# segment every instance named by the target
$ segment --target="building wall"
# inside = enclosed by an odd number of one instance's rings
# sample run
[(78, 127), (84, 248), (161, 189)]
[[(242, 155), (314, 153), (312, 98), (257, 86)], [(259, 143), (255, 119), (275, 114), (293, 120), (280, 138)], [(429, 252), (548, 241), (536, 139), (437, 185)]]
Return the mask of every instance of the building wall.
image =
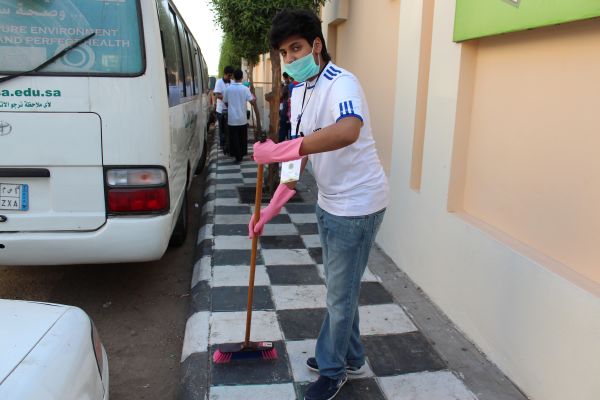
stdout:
[(353, 73), (360, 81), (368, 101), (373, 134), (381, 161), (387, 174), (389, 174), (391, 165), (392, 133), (395, 101), (394, 90), (396, 83), (397, 52), (400, 0), (330, 0), (322, 10), (323, 30), (327, 45), (335, 63)]
[(265, 94), (269, 93), (272, 89), (272, 83), (271, 62), (269, 53), (264, 53), (259, 58), (259, 62), (253, 67), (253, 79), (259, 112), (261, 113), (261, 121), (263, 130), (267, 131), (269, 127), (269, 114), (270, 116), (269, 103), (264, 98)]
[(463, 206), (465, 212), (499, 229), (543, 254), (567, 266), (583, 276), (600, 284), (600, 164), (597, 153), (600, 148), (600, 114), (598, 110), (600, 103), (600, 25), (596, 19), (479, 40), (474, 69), (470, 119)]
[[(377, 242), (478, 347), (533, 400), (600, 399), (600, 285), (596, 279), (599, 266), (597, 251), (589, 244), (598, 243), (598, 197), (600, 158), (592, 156), (598, 145), (598, 96), (598, 21), (576, 23), (501, 36), (463, 44), (452, 43), (455, 0), (402, 0), (400, 7), (393, 130), (390, 171), (391, 201)], [(371, 100), (371, 109), (380, 106)], [(430, 50), (430, 58), (422, 56)]]

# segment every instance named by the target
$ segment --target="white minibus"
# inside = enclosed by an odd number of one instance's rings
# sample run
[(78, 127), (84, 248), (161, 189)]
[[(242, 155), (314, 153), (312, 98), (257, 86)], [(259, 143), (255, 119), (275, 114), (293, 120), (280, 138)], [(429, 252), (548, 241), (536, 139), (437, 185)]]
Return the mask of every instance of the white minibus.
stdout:
[(161, 259), (168, 246), (183, 244), (187, 229), (187, 193), (195, 172), (203, 167), (207, 149), (208, 97), (208, 72), (200, 48), (173, 3), (168, 0), (0, 0), (0, 265), (40, 265), (133, 262)]

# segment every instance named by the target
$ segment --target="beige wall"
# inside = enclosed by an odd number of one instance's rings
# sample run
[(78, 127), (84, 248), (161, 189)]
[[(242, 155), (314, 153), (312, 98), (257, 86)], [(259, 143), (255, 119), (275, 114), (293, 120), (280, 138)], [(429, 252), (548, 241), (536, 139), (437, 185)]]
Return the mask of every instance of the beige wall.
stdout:
[(476, 51), (470, 116), (470, 122), (463, 206), (465, 211), (598, 283), (600, 279), (600, 160), (597, 153), (600, 148), (600, 25), (597, 20), (591, 20), (480, 40)]
[[(390, 177), (391, 200), (377, 242), (386, 252), (405, 271), (486, 355), (533, 400), (596, 400), (600, 398), (600, 317), (600, 284), (573, 271), (528, 242), (534, 237), (570, 240), (566, 234), (574, 234), (582, 244), (569, 242), (569, 246), (557, 242), (559, 250), (573, 258), (577, 249), (590, 249), (589, 243), (598, 243), (598, 163), (591, 155), (598, 147), (598, 103), (598, 52), (597, 21), (529, 31), (482, 40), (478, 45), (452, 43), (455, 0), (436, 0), (433, 16), (424, 136), (418, 139), (420, 78), (423, 69), (422, 42), (427, 36), (423, 30), (423, 0), (401, 0)], [(422, 140), (422, 164), (419, 191), (413, 188), (415, 140)], [(593, 249), (589, 259), (599, 261)], [(517, 240), (516, 233), (527, 233)]]
[(259, 61), (253, 68), (253, 80), (255, 83), (255, 88), (259, 110), (261, 114), (261, 121), (263, 130), (268, 130), (269, 124), (269, 103), (264, 99), (264, 95), (268, 93), (272, 90), (272, 78), (270, 54), (267, 53), (260, 56)]
[[(324, 35), (330, 36), (334, 30), (337, 40), (333, 42), (326, 38), (328, 48), (335, 50), (334, 62), (357, 76), (365, 92), (368, 102), (372, 128), (380, 158), (387, 174), (389, 175), (391, 163), (393, 121), (395, 101), (394, 90), (396, 82), (395, 73), (396, 69), (400, 0), (333, 0), (326, 3), (322, 13)], [(330, 25), (331, 21), (336, 26)]]

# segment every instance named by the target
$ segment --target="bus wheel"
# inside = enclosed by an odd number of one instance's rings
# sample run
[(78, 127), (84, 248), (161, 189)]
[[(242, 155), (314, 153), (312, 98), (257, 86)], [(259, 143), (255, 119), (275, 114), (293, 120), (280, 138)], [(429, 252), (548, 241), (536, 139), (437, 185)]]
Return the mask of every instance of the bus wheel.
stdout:
[(187, 190), (184, 189), (184, 194), (183, 203), (178, 217), (177, 222), (169, 242), (169, 246), (174, 247), (179, 247), (184, 244), (187, 236), (188, 224), (188, 215), (187, 217), (188, 209), (188, 201)]
[(204, 167), (206, 163), (208, 151), (208, 145), (206, 140), (205, 139), (204, 144), (203, 151), (201, 157), (201, 158), (196, 169), (195, 174), (199, 175), (204, 169)]

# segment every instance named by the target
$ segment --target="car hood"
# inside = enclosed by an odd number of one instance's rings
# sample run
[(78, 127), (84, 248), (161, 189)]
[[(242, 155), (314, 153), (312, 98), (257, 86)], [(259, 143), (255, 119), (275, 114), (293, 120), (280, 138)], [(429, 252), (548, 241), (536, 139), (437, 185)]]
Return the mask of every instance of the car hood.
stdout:
[(0, 300), (0, 384), (6, 379), (56, 322), (70, 307), (51, 304), (10, 300)]

